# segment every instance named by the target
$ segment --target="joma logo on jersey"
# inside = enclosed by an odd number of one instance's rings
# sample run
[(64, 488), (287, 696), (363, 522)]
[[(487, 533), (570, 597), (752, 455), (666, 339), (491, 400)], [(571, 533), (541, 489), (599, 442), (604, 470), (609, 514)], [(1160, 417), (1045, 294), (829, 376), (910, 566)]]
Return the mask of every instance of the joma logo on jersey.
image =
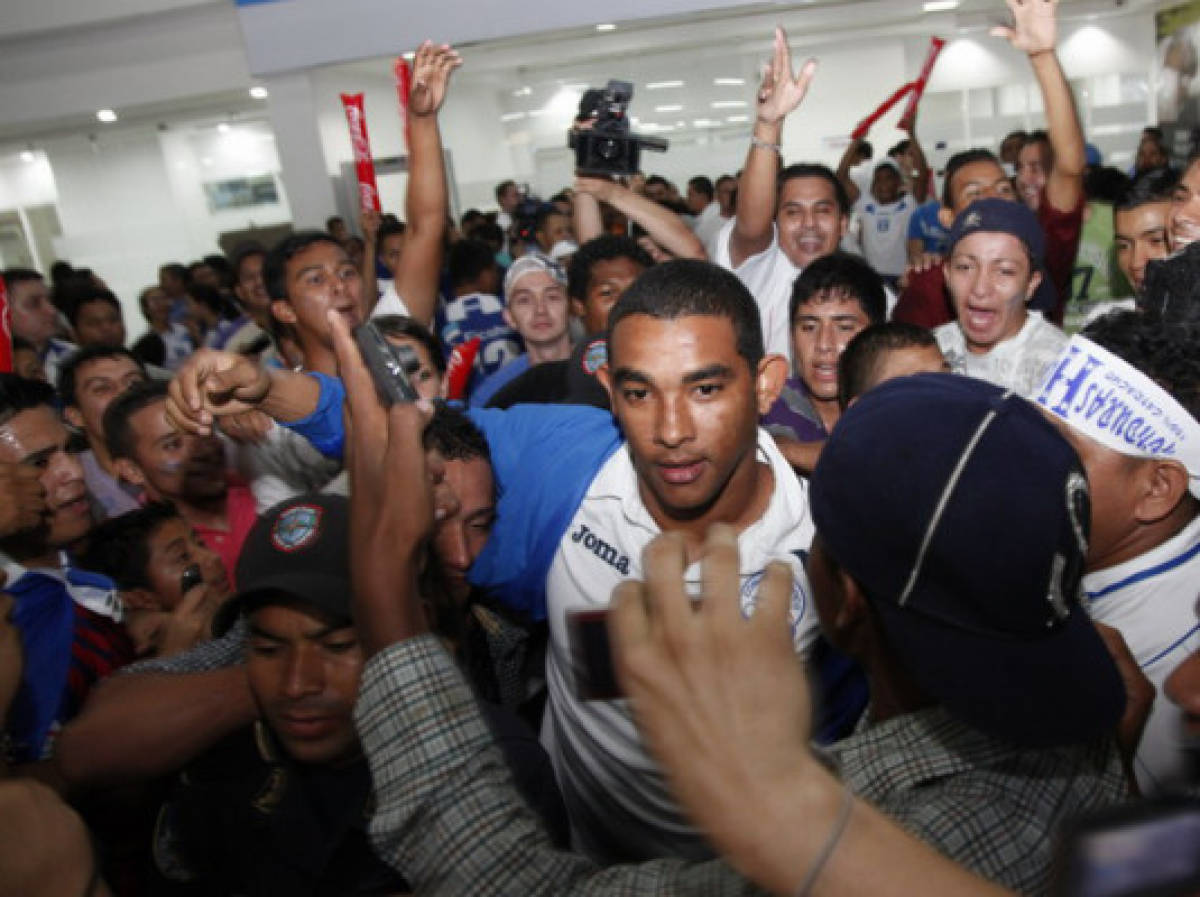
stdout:
[(573, 542), (582, 544), (584, 548), (590, 551), (597, 557), (624, 575), (629, 575), (629, 561), (628, 557), (619, 553), (616, 548), (601, 539), (584, 524), (580, 524), (579, 529), (572, 534), (571, 538)]

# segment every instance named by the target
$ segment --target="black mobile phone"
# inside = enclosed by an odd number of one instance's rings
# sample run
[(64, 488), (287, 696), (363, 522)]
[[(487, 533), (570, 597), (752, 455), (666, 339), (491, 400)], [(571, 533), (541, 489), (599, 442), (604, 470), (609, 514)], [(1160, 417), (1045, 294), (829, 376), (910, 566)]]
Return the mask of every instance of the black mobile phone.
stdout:
[(414, 367), (415, 353), (402, 351), (405, 347), (396, 347), (389, 343), (373, 321), (368, 320), (355, 329), (354, 336), (361, 354), (374, 382), (381, 401), (387, 406), (401, 402), (415, 402), (419, 397), (409, 378), (409, 371), (419, 367), (419, 363)]
[(611, 654), (607, 623), (608, 609), (572, 611), (567, 613), (568, 635), (572, 660), (571, 665), (577, 695), (583, 700), (610, 700), (624, 696), (617, 681)]
[(1055, 893), (1062, 897), (1178, 897), (1200, 894), (1200, 799), (1181, 796), (1170, 796), (1126, 805), (1086, 817), (1073, 825), (1065, 834), (1059, 850), (1058, 883)]
[(182, 596), (196, 586), (202, 584), (203, 578), (199, 565), (193, 564), (186, 568), (181, 575), (180, 584), (180, 592)]

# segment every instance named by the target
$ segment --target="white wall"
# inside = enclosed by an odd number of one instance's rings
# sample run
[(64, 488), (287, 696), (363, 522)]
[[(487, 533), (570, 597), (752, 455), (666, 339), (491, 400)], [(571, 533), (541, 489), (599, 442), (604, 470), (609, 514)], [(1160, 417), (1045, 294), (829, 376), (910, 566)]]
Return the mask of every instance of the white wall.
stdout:
[(54, 203), (57, 197), (52, 169), (44, 153), (36, 150), (31, 161), (25, 161), (17, 154), (0, 157), (0, 211), (6, 211), (38, 205)]

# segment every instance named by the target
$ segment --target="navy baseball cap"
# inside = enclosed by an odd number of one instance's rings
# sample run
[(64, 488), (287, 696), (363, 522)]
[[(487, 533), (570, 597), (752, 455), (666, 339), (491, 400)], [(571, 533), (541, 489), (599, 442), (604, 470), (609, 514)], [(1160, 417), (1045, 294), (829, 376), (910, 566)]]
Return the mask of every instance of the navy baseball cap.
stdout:
[(351, 621), (351, 587), (349, 561), (349, 501), (345, 496), (315, 493), (288, 499), (260, 515), (244, 541), (238, 560), (236, 574), (239, 593), (221, 607), (214, 622), (214, 632), (220, 635), (230, 629), (239, 617), (261, 606), (283, 602), (311, 607), (333, 619)]
[(861, 585), (897, 658), (926, 694), (969, 725), (1011, 743), (1032, 747), (1081, 743), (1113, 730), (1123, 712), (1126, 694), (1114, 663), (1079, 600), (1090, 518), (1089, 488), (1077, 454), (1039, 411), (1014, 393), (973, 378), (942, 374), (921, 374), (888, 381), (863, 395), (838, 422), (810, 482), (811, 506), (818, 535), (831, 557)]
[(1016, 237), (1025, 245), (1032, 259), (1032, 267), (1035, 271), (1041, 267), (1045, 253), (1045, 235), (1033, 211), (1020, 202), (995, 198), (984, 198), (972, 203), (958, 215), (953, 224), (948, 239), (947, 250), (949, 254), (961, 239), (977, 232), (1002, 232)]

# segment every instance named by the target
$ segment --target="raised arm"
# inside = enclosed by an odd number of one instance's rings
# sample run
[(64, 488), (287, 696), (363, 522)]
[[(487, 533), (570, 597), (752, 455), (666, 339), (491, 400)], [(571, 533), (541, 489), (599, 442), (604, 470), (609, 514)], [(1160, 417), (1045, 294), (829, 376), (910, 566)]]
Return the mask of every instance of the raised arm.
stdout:
[(590, 182), (591, 178), (577, 178), (575, 192), (572, 205), (573, 231), (580, 245), (585, 243), (603, 234), (603, 218), (599, 200), (595, 194), (586, 190), (580, 185), (582, 181), (586, 180)]
[[(617, 182), (601, 178), (577, 177), (575, 185), (577, 207), (580, 197), (592, 198), (613, 206), (644, 229), (657, 244), (677, 258), (707, 260), (707, 255), (700, 241), (676, 213)], [(579, 233), (581, 244), (586, 238)]]
[(793, 76), (791, 56), (783, 28), (776, 27), (773, 51), (757, 95), (756, 114), (751, 143), (738, 187), (735, 220), (729, 248), (731, 263), (735, 267), (769, 247), (773, 237), (778, 169), (781, 156), (782, 127), (787, 115), (799, 106), (805, 95), (816, 68), (815, 60), (807, 60), (797, 76)]
[(306, 417), (316, 410), (320, 396), (320, 387), (315, 379), (307, 375), (281, 369), (265, 368), (240, 353), (203, 349), (194, 353), (181, 367), (169, 384), (166, 413), (173, 426), (184, 432), (202, 435), (210, 434), (217, 418), (234, 416), (256, 409), (281, 422), (290, 422)]
[(413, 84), (408, 106), (409, 144), (409, 174), (406, 201), (406, 232), (405, 249), (395, 276), (395, 288), (413, 318), (427, 326), (432, 326), (436, 306), (448, 205), (448, 191), (437, 114), (444, 100), (450, 75), (462, 63), (459, 55), (447, 45), (436, 46), (427, 40), (419, 47), (413, 62)]
[(863, 142), (863, 139), (853, 139), (847, 147), (840, 160), (836, 173), (837, 177), (847, 194), (851, 205), (857, 202), (861, 192), (857, 184), (848, 172), (859, 155), (859, 150)]
[(1046, 183), (1046, 199), (1056, 210), (1069, 211), (1075, 209), (1083, 195), (1083, 178), (1086, 166), (1085, 143), (1072, 93), (1056, 54), (1057, 24), (1057, 0), (1006, 0), (1013, 17), (1013, 27), (1002, 26), (992, 29), (992, 34), (1007, 39), (1017, 49), (1027, 53), (1042, 95), (1047, 125), (1047, 133), (1053, 151), (1054, 161)]
[(911, 179), (913, 197), (917, 203), (922, 204), (929, 198), (930, 176), (930, 171), (925, 154), (916, 133), (915, 121), (909, 133), (910, 139), (909, 153), (912, 163), (912, 169), (905, 174)]
[(361, 274), (362, 278), (362, 291), (368, 305), (367, 314), (371, 312), (378, 300), (379, 294), (377, 279), (376, 260), (377, 239), (382, 217), (380, 212), (370, 209), (364, 209), (361, 214), (361, 228), (363, 233), (364, 247)]

